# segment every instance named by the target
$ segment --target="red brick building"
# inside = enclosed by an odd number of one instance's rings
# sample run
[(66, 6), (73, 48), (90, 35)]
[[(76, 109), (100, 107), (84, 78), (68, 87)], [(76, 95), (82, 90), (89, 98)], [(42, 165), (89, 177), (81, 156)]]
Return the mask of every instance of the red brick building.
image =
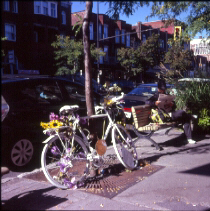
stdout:
[(1, 17), (2, 21), (1, 28), (1, 37), (7, 37), (7, 40), (2, 42), (2, 48), (5, 54), (4, 60), (2, 61), (3, 73), (18, 73), (18, 70), (39, 70), (40, 74), (53, 74), (56, 70), (54, 64), (55, 64), (53, 50), (51, 46), (52, 41), (56, 39), (55, 35), (58, 34), (71, 35), (71, 3), (67, 1), (1, 1)]

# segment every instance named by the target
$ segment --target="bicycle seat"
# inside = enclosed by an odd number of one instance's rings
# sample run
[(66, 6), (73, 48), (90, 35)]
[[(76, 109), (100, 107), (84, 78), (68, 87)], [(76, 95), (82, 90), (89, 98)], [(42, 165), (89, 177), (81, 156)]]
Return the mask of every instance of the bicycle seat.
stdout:
[(64, 105), (66, 106), (61, 107), (59, 111), (60, 114), (67, 114), (67, 113), (76, 111), (80, 108), (79, 107), (78, 105), (70, 105), (72, 106), (68, 105)]

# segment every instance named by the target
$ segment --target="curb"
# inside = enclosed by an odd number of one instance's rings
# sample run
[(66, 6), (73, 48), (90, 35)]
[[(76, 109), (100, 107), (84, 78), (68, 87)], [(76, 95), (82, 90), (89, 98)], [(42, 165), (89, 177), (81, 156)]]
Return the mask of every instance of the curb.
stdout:
[(42, 168), (38, 169), (36, 169), (31, 172), (26, 172), (21, 174), (16, 177), (20, 178), (24, 178), (26, 176), (40, 172), (42, 172)]

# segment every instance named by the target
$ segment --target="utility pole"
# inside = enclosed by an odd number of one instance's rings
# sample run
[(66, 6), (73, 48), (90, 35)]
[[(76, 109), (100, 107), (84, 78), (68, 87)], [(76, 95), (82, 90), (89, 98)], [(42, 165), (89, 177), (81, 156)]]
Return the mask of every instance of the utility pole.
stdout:
[[(97, 1), (97, 48), (99, 48), (99, 1)], [(99, 65), (99, 59), (98, 57), (97, 66), (97, 72), (98, 76), (97, 74), (97, 80), (98, 84), (100, 84), (100, 80)]]

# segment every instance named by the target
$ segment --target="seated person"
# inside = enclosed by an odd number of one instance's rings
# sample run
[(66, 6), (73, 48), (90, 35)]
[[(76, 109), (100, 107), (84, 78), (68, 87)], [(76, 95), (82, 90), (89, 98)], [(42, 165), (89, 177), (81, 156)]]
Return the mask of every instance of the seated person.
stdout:
[[(182, 110), (179, 110), (175, 111), (176, 107), (174, 100), (166, 105), (168, 107), (166, 108), (171, 108), (169, 114), (171, 118), (170, 120), (171, 122), (175, 122), (183, 124), (184, 128), (184, 132), (187, 139), (188, 143), (193, 144), (197, 143), (195, 142), (197, 141), (192, 140), (192, 133), (190, 121), (191, 121), (192, 117), (191, 115)], [(146, 101), (146, 105), (147, 104), (151, 106), (151, 108), (155, 108), (157, 109), (160, 102), (159, 100), (158, 102), (159, 94), (165, 94), (166, 86), (165, 80), (161, 79), (158, 81), (158, 92), (156, 93)], [(158, 112), (160, 117), (164, 122), (164, 115), (162, 114), (160, 109), (158, 109)]]

